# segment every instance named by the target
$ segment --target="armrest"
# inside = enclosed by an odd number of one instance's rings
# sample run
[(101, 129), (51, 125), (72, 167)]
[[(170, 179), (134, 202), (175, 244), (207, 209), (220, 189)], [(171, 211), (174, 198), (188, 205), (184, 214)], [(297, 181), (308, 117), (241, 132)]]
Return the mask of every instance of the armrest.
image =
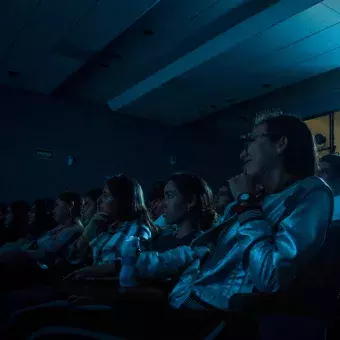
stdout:
[(113, 304), (118, 301), (125, 300), (129, 300), (153, 302), (162, 302), (167, 300), (167, 295), (163, 290), (153, 286), (144, 286), (129, 288), (124, 288), (120, 287), (118, 278), (114, 277), (105, 277), (101, 278), (87, 278), (86, 280), (74, 281), (61, 281), (58, 289), (63, 296), (69, 296), (73, 295), (89, 297), (98, 301), (99, 302), (107, 304)]
[(275, 294), (255, 293), (249, 294), (236, 294), (230, 298), (230, 304), (229, 302), (230, 309), (237, 312), (256, 313), (267, 311), (273, 311), (281, 307), (279, 295)]
[(318, 303), (317, 297), (312, 295), (302, 296), (294, 294), (282, 293), (269, 294), (263, 293), (254, 293), (250, 294), (237, 294), (231, 297), (230, 302), (230, 307), (234, 312), (250, 314), (254, 316), (257, 316), (265, 314), (273, 314), (278, 313), (301, 315), (314, 315), (321, 316), (325, 313), (325, 308), (322, 304)]
[[(165, 294), (168, 294), (172, 289), (174, 285), (174, 281), (152, 281), (144, 280), (139, 283), (138, 287), (136, 287), (127, 289), (127, 290), (131, 289), (131, 291), (140, 290), (146, 291), (150, 288), (151, 290), (151, 288), (155, 290), (161, 291)], [(86, 281), (86, 285), (90, 285), (100, 287), (107, 285), (112, 288), (112, 285), (117, 285), (115, 286), (120, 287), (119, 284), (119, 280), (117, 276), (112, 276), (110, 277), (88, 277), (83, 281)]]

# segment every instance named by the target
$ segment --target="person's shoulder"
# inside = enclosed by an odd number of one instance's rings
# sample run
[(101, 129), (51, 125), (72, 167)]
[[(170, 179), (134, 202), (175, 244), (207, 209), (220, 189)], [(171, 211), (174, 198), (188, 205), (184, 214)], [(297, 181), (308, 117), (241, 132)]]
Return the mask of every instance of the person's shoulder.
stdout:
[(331, 189), (325, 181), (319, 177), (315, 176), (311, 176), (299, 181), (296, 186), (295, 191), (302, 191), (307, 192), (323, 190), (326, 192), (332, 193)]
[(313, 199), (315, 204), (318, 204), (318, 202), (324, 202), (325, 198), (329, 199), (333, 201), (333, 193), (331, 189), (324, 180), (316, 176), (311, 176), (299, 181), (294, 185), (292, 186), (291, 193), (288, 198), (286, 204), (290, 205), (291, 202), (293, 206), (299, 202), (304, 201), (308, 196), (310, 200)]

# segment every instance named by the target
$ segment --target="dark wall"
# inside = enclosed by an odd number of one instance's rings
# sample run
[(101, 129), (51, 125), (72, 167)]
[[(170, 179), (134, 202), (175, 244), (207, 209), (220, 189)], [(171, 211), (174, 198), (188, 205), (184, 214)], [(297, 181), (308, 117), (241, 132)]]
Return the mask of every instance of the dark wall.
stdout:
[[(147, 191), (155, 180), (167, 178), (172, 172), (184, 170), (195, 172), (205, 178), (214, 189), (224, 180), (241, 172), (242, 167), (239, 158), (241, 146), (238, 136), (250, 130), (252, 116), (260, 110), (268, 108), (279, 108), (305, 118), (340, 109), (340, 70), (335, 70), (324, 74), (235, 106), (195, 123), (173, 129), (146, 121), (114, 114), (107, 108), (67, 101), (61, 102), (43, 95), (32, 94), (0, 87), (0, 103), (1, 107), (0, 126), (0, 147), (2, 166), (0, 172), (0, 200), (10, 201), (19, 198), (31, 200), (38, 196), (54, 196), (59, 192), (66, 189), (84, 192), (89, 188), (95, 186), (102, 186), (105, 175), (123, 172), (138, 179)], [(36, 158), (36, 147), (53, 150), (53, 161), (44, 161)], [(75, 166), (67, 167), (67, 155), (75, 156)], [(170, 164), (170, 155), (177, 156), (177, 162), (174, 166)], [(239, 117), (249, 117), (248, 122)]]
[[(105, 107), (99, 107), (88, 104), (81, 107), (79, 103), (71, 102), (61, 102), (43, 95), (38, 95), (0, 87), (0, 105), (1, 109), (0, 124), (0, 148), (2, 164), (0, 171), (0, 201), (10, 201), (21, 198), (31, 201), (37, 197), (47, 196), (54, 197), (61, 191), (68, 189), (83, 193), (89, 188), (103, 186), (104, 176), (122, 172), (135, 177), (148, 191), (154, 180), (166, 178), (173, 170), (169, 163), (169, 150), (173, 151), (173, 146), (168, 145), (170, 130), (166, 127), (145, 121), (117, 115)], [(53, 161), (36, 159), (36, 148), (48, 149), (53, 151)], [(70, 155), (76, 158), (73, 166), (67, 166), (67, 158)]]
[(279, 89), (267, 94), (231, 107), (206, 118), (200, 123), (211, 124), (218, 126), (233, 117), (247, 117), (250, 119), (259, 111), (266, 109), (279, 108), (286, 112), (296, 115), (304, 119), (320, 115), (327, 112), (340, 110), (340, 68), (334, 70), (289, 86)]
[(251, 131), (253, 118), (260, 111), (267, 109), (275, 109), (279, 108), (288, 113), (296, 115), (304, 119), (320, 115), (327, 112), (340, 110), (340, 68), (335, 70), (290, 86), (274, 91), (265, 95), (231, 107), (201, 120), (186, 127), (186, 131), (191, 130), (195, 131), (196, 151), (191, 161), (195, 162), (195, 166), (210, 182), (215, 187), (221, 182), (221, 178), (227, 178), (240, 172), (242, 163), (238, 160), (241, 149), (239, 138), (241, 134)]
[(241, 135), (249, 131), (251, 124), (247, 123), (240, 118), (226, 117), (217, 123), (214, 119), (201, 121), (183, 127), (177, 130), (177, 136), (181, 135), (183, 139), (182, 146), (179, 153), (179, 166), (190, 169), (205, 178), (214, 190), (227, 179), (242, 172), (242, 164), (239, 157), (242, 149), (242, 144), (240, 138)]

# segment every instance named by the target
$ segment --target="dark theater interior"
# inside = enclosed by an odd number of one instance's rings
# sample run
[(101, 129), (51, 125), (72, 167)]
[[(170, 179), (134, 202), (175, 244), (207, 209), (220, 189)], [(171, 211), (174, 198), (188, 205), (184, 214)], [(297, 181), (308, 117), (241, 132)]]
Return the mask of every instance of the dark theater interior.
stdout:
[(0, 340), (43, 340), (47, 339), (102, 340), (171, 339), (224, 340), (340, 340), (340, 0), (2, 0), (0, 4), (0, 272)]

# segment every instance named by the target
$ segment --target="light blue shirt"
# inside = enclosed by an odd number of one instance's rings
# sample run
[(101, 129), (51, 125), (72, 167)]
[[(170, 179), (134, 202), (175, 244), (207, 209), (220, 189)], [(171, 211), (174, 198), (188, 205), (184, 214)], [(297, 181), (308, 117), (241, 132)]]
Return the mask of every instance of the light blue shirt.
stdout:
[(335, 196), (334, 199), (334, 208), (333, 217), (333, 221), (338, 220), (340, 220), (340, 194), (339, 196)]
[(160, 215), (154, 222), (154, 224), (158, 227), (162, 229), (167, 228), (172, 226), (168, 224), (167, 225), (166, 218), (165, 220), (164, 215)]

